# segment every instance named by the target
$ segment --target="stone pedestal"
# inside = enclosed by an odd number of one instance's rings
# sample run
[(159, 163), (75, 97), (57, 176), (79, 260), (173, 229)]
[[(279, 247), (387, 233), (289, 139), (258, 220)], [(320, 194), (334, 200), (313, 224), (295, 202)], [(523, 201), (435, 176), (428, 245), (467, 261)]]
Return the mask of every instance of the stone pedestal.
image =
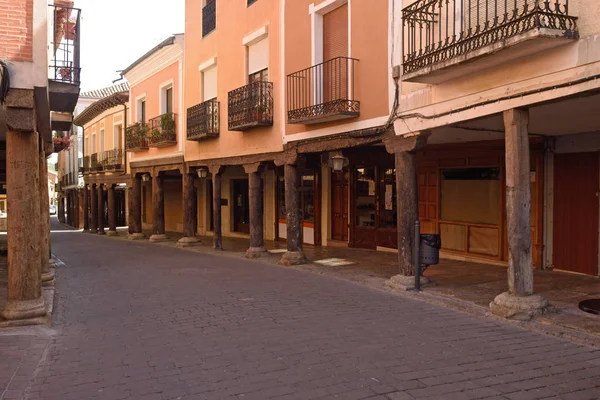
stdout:
[(152, 242), (163, 242), (168, 240), (169, 239), (167, 235), (165, 234), (154, 234), (150, 236), (149, 241)]
[(142, 233), (132, 233), (127, 236), (127, 238), (130, 240), (143, 240), (145, 239), (145, 235)]
[(106, 232), (106, 235), (110, 237), (114, 237), (119, 236), (119, 234), (115, 229), (114, 231), (110, 230)]
[(490, 309), (492, 313), (507, 319), (526, 321), (538, 316), (551, 312), (553, 308), (547, 300), (541, 296), (534, 294), (526, 296), (519, 296), (508, 292), (504, 292), (496, 297), (490, 304)]
[[(385, 282), (385, 286), (391, 289), (403, 291), (411, 290), (415, 289), (415, 276), (395, 275)], [(428, 278), (421, 276), (420, 281), (421, 286), (427, 285), (429, 282)]]
[(191, 247), (196, 246), (202, 244), (200, 240), (198, 238), (194, 237), (187, 237), (187, 236), (178, 240), (176, 244), (177, 247), (181, 247), (182, 248), (187, 247)]
[[(42, 318), (47, 315), (41, 290), (41, 255), (39, 245), (40, 191), (38, 134), (34, 132), (9, 131), (6, 134), (6, 161), (7, 207), (9, 214), (7, 221), (8, 260), (7, 300), (0, 316), (8, 320), (24, 320)], [(49, 253), (44, 253), (46, 259)]]

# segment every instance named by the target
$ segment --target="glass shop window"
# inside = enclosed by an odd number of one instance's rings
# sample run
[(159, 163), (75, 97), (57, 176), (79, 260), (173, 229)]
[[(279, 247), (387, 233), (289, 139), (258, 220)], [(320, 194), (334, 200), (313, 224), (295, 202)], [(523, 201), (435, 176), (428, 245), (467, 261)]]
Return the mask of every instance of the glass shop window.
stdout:
[(370, 227), (375, 226), (376, 204), (376, 180), (375, 167), (360, 167), (356, 169), (356, 222), (356, 226), (365, 227)]

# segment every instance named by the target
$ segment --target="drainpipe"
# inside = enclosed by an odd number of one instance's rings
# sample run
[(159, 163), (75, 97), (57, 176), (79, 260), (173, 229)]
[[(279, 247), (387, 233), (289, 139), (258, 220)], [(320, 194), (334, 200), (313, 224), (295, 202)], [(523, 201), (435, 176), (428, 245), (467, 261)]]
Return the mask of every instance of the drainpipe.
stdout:
[(123, 134), (123, 142), (124, 140), (123, 147), (123, 156), (125, 168), (124, 174), (126, 175), (128, 173), (127, 166), (127, 155), (125, 143), (127, 124), (127, 103), (126, 103), (124, 104), (123, 105), (124, 109), (124, 113)]

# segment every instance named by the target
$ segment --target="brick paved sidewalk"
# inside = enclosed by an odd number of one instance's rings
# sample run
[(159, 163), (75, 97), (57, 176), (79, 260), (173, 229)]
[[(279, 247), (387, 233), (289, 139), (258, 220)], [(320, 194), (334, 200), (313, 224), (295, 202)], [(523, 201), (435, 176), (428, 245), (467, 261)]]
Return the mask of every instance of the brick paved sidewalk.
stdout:
[(24, 399), (239, 399), (397, 399), (600, 399), (600, 351), (500, 323), (386, 293), (332, 278), (240, 259), (177, 250), (169, 247), (75, 233), (62, 233), (53, 235), (53, 250), (67, 265), (59, 270), (54, 320), (57, 334), (48, 338), (47, 353), (38, 366)]

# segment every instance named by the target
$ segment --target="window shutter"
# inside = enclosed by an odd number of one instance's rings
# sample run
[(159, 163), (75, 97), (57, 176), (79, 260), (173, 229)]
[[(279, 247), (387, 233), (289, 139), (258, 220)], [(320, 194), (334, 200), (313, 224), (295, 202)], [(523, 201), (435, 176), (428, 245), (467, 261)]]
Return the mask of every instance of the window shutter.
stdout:
[(348, 5), (345, 4), (328, 13), (323, 16), (323, 61), (327, 61), (337, 57), (348, 57)]
[(207, 101), (217, 97), (217, 66), (211, 68), (204, 71), (203, 74), (203, 101)]
[(248, 74), (250, 75), (257, 72), (268, 68), (269, 53), (268, 38), (265, 38), (256, 43), (253, 44), (248, 47)]

